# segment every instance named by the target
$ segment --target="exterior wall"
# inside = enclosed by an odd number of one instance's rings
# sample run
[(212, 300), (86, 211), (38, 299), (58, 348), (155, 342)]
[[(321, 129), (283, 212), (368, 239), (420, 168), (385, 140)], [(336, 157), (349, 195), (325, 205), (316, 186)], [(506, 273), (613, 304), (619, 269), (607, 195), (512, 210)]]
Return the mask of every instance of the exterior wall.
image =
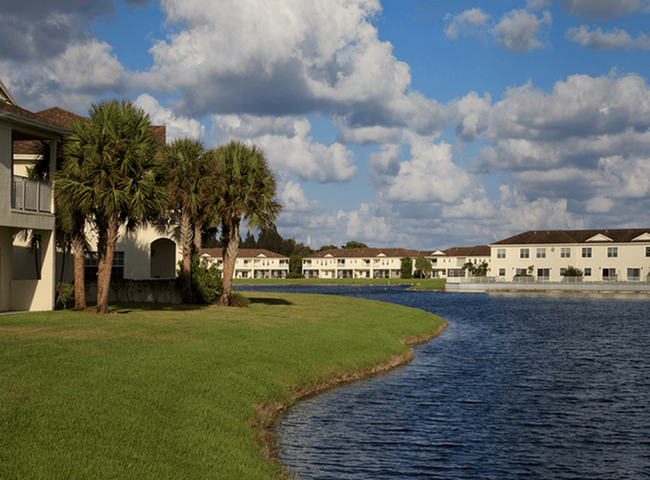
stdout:
[[(115, 251), (124, 253), (124, 279), (141, 280), (156, 278), (174, 278), (176, 274), (177, 263), (183, 258), (179, 246), (177, 226), (170, 226), (147, 225), (128, 233), (125, 227), (120, 228), (120, 234)], [(90, 248), (93, 252), (97, 252), (97, 235), (91, 228), (87, 228), (86, 234)], [(66, 271), (63, 279), (68, 282), (73, 282), (73, 271), (70, 266), (74, 260), (70, 254), (66, 258)], [(162, 238), (174, 242), (174, 246), (159, 243)], [(159, 248), (151, 247), (156, 241)]]
[[(401, 258), (382, 257), (378, 258), (373, 257), (329, 258), (311, 258), (303, 259), (303, 276), (311, 278), (400, 278), (401, 274)], [(412, 273), (416, 270), (414, 266)]]
[[(561, 269), (571, 266), (582, 270), (591, 269), (591, 275), (584, 275), (582, 282), (623, 281), (645, 281), (650, 269), (650, 257), (646, 257), (646, 247), (650, 246), (650, 242), (616, 243), (612, 242), (604, 243), (596, 243), (589, 242), (580, 244), (502, 245), (492, 245), (492, 269), (491, 276), (496, 276), (499, 281), (512, 282), (518, 270), (527, 271), (529, 266), (533, 266), (533, 275), (536, 280), (554, 282), (567, 281), (561, 274)], [(628, 279), (628, 268), (639, 269), (640, 277), (636, 279)], [(617, 278), (611, 278), (603, 275), (605, 269), (616, 269)], [(608, 257), (608, 248), (617, 248), (617, 257)], [(582, 257), (583, 248), (591, 248), (591, 257)], [(537, 256), (538, 249), (545, 249), (545, 259)], [(540, 278), (540, 269), (548, 269), (549, 276), (544, 275)], [(505, 258), (498, 258), (498, 251), (505, 251)], [(528, 248), (528, 258), (522, 258), (522, 252)]]
[[(285, 278), (289, 272), (289, 259), (286, 257), (279, 258), (262, 256), (252, 257), (238, 255), (235, 264), (234, 278), (239, 279)], [(223, 269), (223, 265), (222, 258), (215, 258), (206, 256), (211, 263), (216, 264), (221, 272)]]
[[(32, 124), (31, 126), (0, 122), (0, 311), (19, 310), (50, 310), (54, 308), (55, 292), (55, 266), (54, 215), (49, 213), (26, 211), (12, 209), (13, 176), (14, 172), (12, 132), (17, 129), (24, 134), (51, 140), (52, 157), (56, 156), (56, 133)], [(42, 236), (40, 255), (40, 279), (22, 279), (22, 273), (14, 263), (14, 237), (20, 230), (37, 230)], [(53, 211), (51, 199), (49, 211)]]

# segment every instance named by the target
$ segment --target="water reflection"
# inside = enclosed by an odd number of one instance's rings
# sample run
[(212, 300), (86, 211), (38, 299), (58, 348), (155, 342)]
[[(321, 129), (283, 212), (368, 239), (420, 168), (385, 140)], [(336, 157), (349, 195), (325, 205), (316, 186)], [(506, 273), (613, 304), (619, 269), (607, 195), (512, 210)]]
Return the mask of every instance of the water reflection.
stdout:
[(427, 310), (444, 317), (450, 324), (441, 337), (416, 348), (416, 359), (409, 365), (383, 376), (336, 389), (301, 403), (284, 419), (277, 432), (282, 444), (281, 460), (302, 479), (404, 479), (417, 477), (474, 479), (479, 478), (650, 478), (650, 358), (650, 299), (640, 296), (448, 293), (440, 292), (410, 292), (400, 288), (363, 287), (352, 293), (349, 287), (327, 287), (318, 291), (389, 301)]

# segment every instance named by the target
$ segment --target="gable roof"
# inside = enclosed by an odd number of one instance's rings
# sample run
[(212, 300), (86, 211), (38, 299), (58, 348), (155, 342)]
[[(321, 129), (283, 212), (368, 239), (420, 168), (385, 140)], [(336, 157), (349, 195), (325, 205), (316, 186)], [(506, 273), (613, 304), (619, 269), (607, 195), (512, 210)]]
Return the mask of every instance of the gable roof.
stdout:
[(15, 106), (19, 106), (18, 102), (17, 102), (8, 89), (2, 81), (0, 78), (0, 102), (7, 103)]
[(428, 255), (428, 252), (420, 252), (416, 250), (409, 250), (401, 248), (356, 248), (352, 249), (330, 249), (322, 251), (303, 257), (305, 259), (332, 258), (384, 258), (389, 257), (393, 258), (412, 257), (414, 258), (420, 255)]
[(486, 245), (480, 245), (482, 246), (466, 247), (455, 247), (445, 250), (444, 253), (446, 256), (453, 257), (490, 257), (491, 253), (490, 247)]
[[(285, 259), (289, 258), (285, 256), (265, 249), (239, 249), (237, 259), (244, 258), (248, 259), (253, 258), (262, 258)], [(200, 252), (200, 256), (206, 256), (215, 259), (223, 259), (223, 248), (202, 248)]]
[(632, 241), (646, 241), (644, 234), (650, 236), (650, 228), (643, 229), (612, 229), (590, 230), (562, 230), (528, 231), (500, 241), (496, 242), (490, 245), (519, 245), (542, 244), (566, 244), (595, 243), (628, 243)]
[(0, 101), (0, 117), (13, 122), (27, 126), (53, 131), (60, 134), (64, 134), (68, 132), (67, 128), (61, 126), (50, 119), (37, 113), (31, 112), (15, 105)]

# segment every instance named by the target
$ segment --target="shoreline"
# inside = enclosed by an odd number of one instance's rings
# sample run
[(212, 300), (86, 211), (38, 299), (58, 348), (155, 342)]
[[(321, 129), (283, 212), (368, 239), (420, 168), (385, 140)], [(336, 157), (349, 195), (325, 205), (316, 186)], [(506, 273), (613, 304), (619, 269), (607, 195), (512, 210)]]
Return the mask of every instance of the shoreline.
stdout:
[[(260, 419), (249, 419), (248, 423), (258, 430), (257, 434), (264, 454), (268, 460), (282, 469), (282, 479), (290, 479), (289, 473), (284, 465), (279, 462), (277, 454), (280, 444), (273, 431), (283, 416), (287, 414), (294, 405), (300, 401), (341, 386), (389, 372), (399, 367), (404, 366), (411, 362), (414, 357), (413, 348), (409, 348), (404, 354), (394, 354), (388, 362), (381, 363), (369, 368), (364, 368), (342, 373), (334, 376), (310, 389), (298, 390), (292, 394), (290, 404), (279, 404), (265, 403), (252, 405), (260, 414)], [(432, 333), (398, 340), (403, 344), (410, 347), (428, 342), (441, 335), (449, 324), (443, 319), (444, 323), (437, 328)]]

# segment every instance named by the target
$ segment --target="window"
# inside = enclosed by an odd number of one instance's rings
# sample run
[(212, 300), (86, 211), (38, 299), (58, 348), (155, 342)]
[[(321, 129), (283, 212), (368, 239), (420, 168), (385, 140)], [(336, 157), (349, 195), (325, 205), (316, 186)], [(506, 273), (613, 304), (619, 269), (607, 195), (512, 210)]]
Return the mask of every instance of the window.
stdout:
[(524, 248), (520, 249), (520, 258), (529, 258), (529, 249), (527, 248)]
[(563, 258), (570, 258), (571, 256), (571, 248), (561, 248), (561, 252), (560, 257)]
[(506, 269), (504, 268), (500, 268), (499, 271), (499, 276), (505, 276), (506, 274)]
[(582, 258), (591, 258), (592, 256), (592, 248), (590, 247), (583, 247), (582, 250)]
[(563, 276), (565, 275), (566, 269), (567, 268), (560, 268), (560, 275)]
[(650, 246), (646, 246), (645, 249), (645, 255), (646, 257), (650, 257)]
[(608, 281), (614, 280), (615, 281), (617, 277), (615, 268), (604, 268), (603, 271), (603, 280)]
[(639, 281), (641, 278), (640, 269), (638, 268), (628, 268), (627, 271), (627, 280), (630, 281)]
[(538, 248), (536, 252), (536, 257), (539, 258), (546, 258), (546, 248)]
[(585, 268), (584, 271), (584, 275), (585, 277), (593, 275), (592, 274), (592, 269), (590, 268)]
[(538, 279), (545, 280), (549, 280), (550, 276), (550, 269), (548, 268), (539, 268), (537, 271), (537, 275)]
[[(84, 274), (87, 279), (96, 279), (98, 271), (98, 257), (97, 252), (91, 252), (84, 260)], [(111, 280), (122, 280), (124, 273), (124, 252), (115, 251), (114, 254), (111, 272)]]
[(527, 269), (523, 268), (517, 268), (516, 271), (516, 276), (523, 276), (527, 275)]
[(504, 249), (497, 249), (497, 257), (498, 259), (502, 259), (506, 258), (506, 250)]
[(607, 250), (607, 257), (610, 258), (614, 258), (618, 257), (618, 247), (608, 247)]

